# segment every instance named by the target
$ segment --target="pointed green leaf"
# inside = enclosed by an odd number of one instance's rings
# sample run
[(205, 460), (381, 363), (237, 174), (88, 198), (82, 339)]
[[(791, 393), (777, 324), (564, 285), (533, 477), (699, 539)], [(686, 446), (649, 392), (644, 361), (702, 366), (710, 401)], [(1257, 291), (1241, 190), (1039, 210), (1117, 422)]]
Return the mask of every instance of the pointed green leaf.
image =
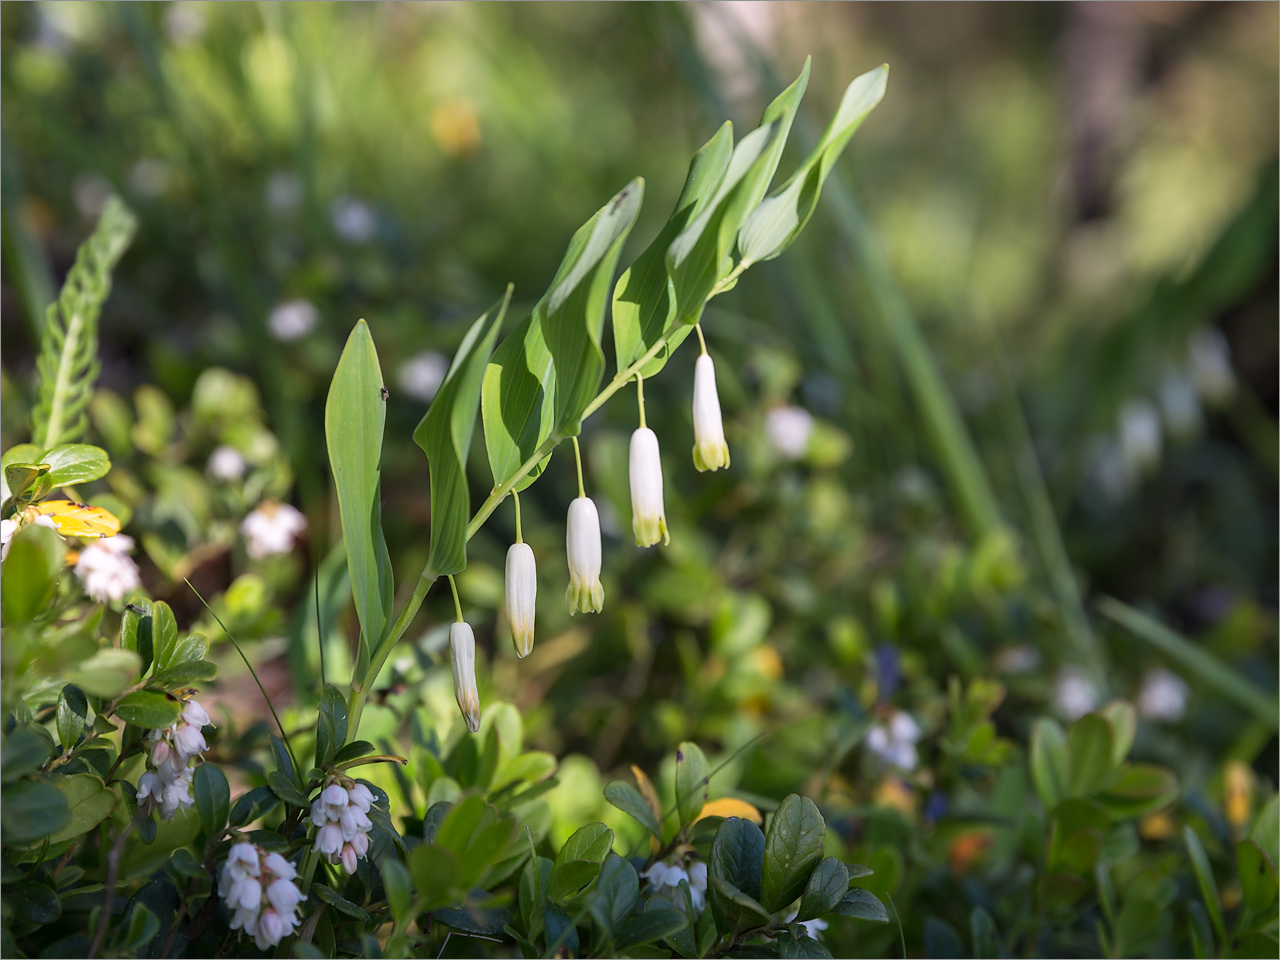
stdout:
[(193, 774), (193, 791), (198, 813), (207, 837), (211, 839), (220, 837), (228, 822), (231, 807), (229, 785), (225, 774), (213, 763), (206, 762), (199, 765)]
[(1275, 902), (1278, 891), (1277, 871), (1275, 865), (1255, 840), (1246, 840), (1237, 845), (1237, 864), (1245, 905), (1256, 914), (1262, 914)]
[[(481, 406), (485, 443), (495, 488), (507, 482), (551, 435), (554, 427), (556, 377), (551, 355), (543, 335), (540, 311), (527, 316), (502, 342), (485, 368)], [(513, 487), (518, 493), (540, 476), (550, 454)]]
[(855, 887), (850, 889), (836, 906), (833, 912), (842, 915), (885, 924), (889, 923), (889, 917), (883, 904), (874, 894), (864, 889)]
[(1069, 794), (1069, 780), (1066, 738), (1060, 726), (1052, 719), (1040, 718), (1033, 724), (1031, 740), (1031, 775), (1037, 792), (1046, 811), (1054, 809), (1062, 798)]
[(460, 573), (466, 566), (466, 528), (470, 518), (470, 500), (465, 470), (480, 402), (484, 374), (511, 297), (509, 286), (503, 299), (488, 310), (469, 329), (457, 351), (447, 375), (432, 404), (414, 432), (414, 440), (427, 456), (430, 468), (431, 540), (428, 567), (437, 576)]
[(1221, 910), (1218, 890), (1211, 864), (1197, 834), (1191, 826), (1184, 826), (1184, 840), (1198, 885), (1213, 928), (1220, 941), (1226, 942), (1226, 932)]
[(60, 828), (52, 832), (48, 838), (48, 843), (52, 845), (81, 836), (95, 827), (111, 813), (116, 799), (115, 794), (107, 788), (99, 777), (88, 774), (74, 774), (57, 780), (58, 788), (66, 799), (70, 814), (68, 821)]
[(84, 734), (88, 713), (87, 701), (83, 692), (73, 684), (68, 684), (63, 687), (56, 709), (56, 725), (59, 741), (65, 750), (75, 745)]
[(848, 891), (849, 876), (848, 871), (844, 864), (834, 857), (827, 857), (820, 862), (811, 875), (805, 888), (795, 921), (804, 921), (820, 917), (832, 911)]
[(182, 709), (180, 701), (166, 693), (148, 689), (134, 691), (124, 696), (116, 706), (115, 715), (127, 723), (144, 728), (157, 729), (167, 727), (178, 720)]
[(104, 476), (110, 469), (111, 464), (106, 451), (99, 447), (86, 444), (68, 444), (58, 445), (45, 452), (38, 458), (41, 465), (49, 466), (48, 472), (51, 483), (54, 487), (90, 482)]
[(336, 489), (353, 596), (363, 635), (362, 649), (371, 649), (379, 643), (391, 616), (393, 583), (391, 565), (381, 521), (380, 494), (380, 470), (386, 408), (385, 389), (374, 342), (364, 319), (354, 326), (335, 370), (325, 406), (325, 431), (330, 465)]
[(175, 616), (168, 604), (162, 601), (155, 601), (152, 610), (152, 637), (154, 661), (157, 668), (167, 667), (173, 658), (178, 642), (178, 629)]
[(619, 254), (640, 209), (645, 185), (639, 177), (627, 185), (578, 230), (573, 237), (551, 288), (535, 309), (535, 316), (540, 314), (543, 333), (556, 370), (554, 430), (567, 437), (579, 433), (582, 413), (597, 393), (605, 365), (601, 344), (605, 311)]
[(822, 857), (825, 841), (825, 822), (812, 800), (793, 794), (784, 799), (772, 816), (767, 829), (761, 888), (761, 903), (770, 911), (780, 909), (796, 899), (804, 889), (815, 866)]
[(681, 826), (688, 824), (696, 820), (707, 800), (708, 786), (708, 767), (704, 754), (698, 746), (691, 742), (682, 742), (677, 749), (676, 782), (676, 800)]
[(1100, 789), (1113, 772), (1114, 735), (1110, 724), (1100, 714), (1089, 714), (1076, 721), (1068, 731), (1067, 740), (1068, 768), (1068, 789), (1071, 796), (1090, 797)]
[(604, 788), (604, 797), (611, 804), (629, 815), (643, 826), (657, 839), (662, 840), (662, 832), (655, 816), (637, 789), (622, 781), (612, 781)]
[(835, 162), (866, 117), (882, 98), (886, 89), (888, 70), (887, 63), (857, 78), (847, 88), (835, 115), (812, 152), (784, 185), (763, 201), (748, 216), (738, 236), (738, 249), (742, 262), (749, 264), (774, 259), (786, 250), (804, 228), (815, 209), (823, 186)]
[(634, 867), (618, 855), (611, 852), (607, 855), (601, 869), (596, 888), (590, 899), (589, 910), (597, 925), (606, 932), (611, 941), (616, 941), (617, 936), (639, 899), (639, 880)]
[[(34, 444), (27, 443), (16, 445), (6, 450), (0, 458), (0, 504), (25, 491), (27, 486), (18, 487), (11, 484), (8, 474), (8, 468), (13, 465), (20, 465), (34, 469), (36, 474), (40, 472), (37, 463), (41, 449)], [(34, 481), (36, 475), (29, 475), (25, 469), (17, 476), (25, 478), (26, 486)]]

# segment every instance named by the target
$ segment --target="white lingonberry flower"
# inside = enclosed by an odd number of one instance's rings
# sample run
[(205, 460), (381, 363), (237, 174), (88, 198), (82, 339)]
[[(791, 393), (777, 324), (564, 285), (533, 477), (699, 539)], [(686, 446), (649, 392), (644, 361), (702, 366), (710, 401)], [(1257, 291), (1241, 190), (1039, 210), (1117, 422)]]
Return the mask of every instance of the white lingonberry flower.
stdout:
[(245, 517), (240, 528), (246, 539), (247, 550), (250, 557), (256, 559), (286, 553), (292, 550), (297, 536), (307, 529), (306, 518), (299, 510), (288, 504), (265, 501)]
[(915, 720), (907, 713), (900, 711), (894, 711), (886, 723), (878, 723), (867, 732), (866, 743), (869, 750), (885, 763), (905, 772), (913, 771), (918, 763), (918, 754), (916, 744), (921, 737), (921, 732)]
[(724, 434), (722, 415), (717, 390), (714, 363), (710, 355), (703, 352), (696, 361), (693, 394), (693, 420), (695, 440), (693, 456), (695, 466), (700, 472), (713, 471), (730, 466), (730, 456)]
[(685, 881), (689, 885), (690, 897), (696, 912), (700, 914), (706, 906), (707, 886), (707, 868), (704, 862), (692, 862), (686, 867), (677, 859), (669, 863), (662, 861), (655, 862), (640, 875), (642, 879), (646, 880), (650, 889), (658, 893), (665, 887), (678, 889), (681, 881)]
[(480, 724), (480, 709), (475, 670), (475, 643), (473, 631), (469, 624), (459, 621), (452, 624), (450, 630), (450, 648), (453, 680), (456, 700), (470, 733), (478, 732)]
[(418, 354), (399, 366), (397, 373), (397, 383), (404, 392), (413, 398), (428, 402), (434, 398), (449, 369), (449, 359), (444, 355), (435, 351), (428, 351)]
[(348, 873), (355, 873), (358, 860), (366, 856), (369, 844), (368, 835), (373, 825), (367, 814), (374, 796), (365, 785), (333, 778), (312, 803), (311, 820), (318, 828), (314, 842), (315, 850), (333, 863), (341, 863)]
[(268, 327), (273, 337), (282, 342), (291, 342), (304, 337), (316, 327), (320, 319), (319, 311), (309, 300), (298, 298), (281, 303), (274, 308), (268, 318)]
[(1203, 416), (1199, 397), (1192, 382), (1184, 375), (1177, 373), (1168, 373), (1161, 380), (1158, 397), (1164, 424), (1170, 436), (1178, 440), (1187, 440), (1196, 436), (1203, 428)]
[(1080, 667), (1068, 666), (1061, 669), (1055, 679), (1052, 699), (1056, 709), (1066, 720), (1073, 721), (1087, 714), (1098, 706), (1099, 693), (1091, 678)]
[(766, 416), (765, 429), (770, 444), (783, 457), (790, 460), (800, 460), (808, 451), (814, 424), (813, 417), (808, 411), (796, 406), (779, 406), (769, 410)]
[(653, 431), (646, 427), (640, 427), (633, 432), (630, 443), (629, 472), (632, 512), (632, 529), (637, 546), (648, 547), (662, 541), (666, 546), (670, 541), (665, 518), (663, 499), (663, 481), (658, 440)]
[(140, 586), (139, 568), (127, 554), (134, 546), (133, 538), (120, 534), (91, 542), (80, 553), (75, 566), (75, 574), (81, 581), (88, 596), (96, 602), (119, 602), (126, 594)]
[(519, 542), (511, 545), (507, 553), (505, 569), (505, 604), (507, 617), (511, 628), (515, 650), (520, 658), (526, 657), (532, 651), (534, 640), (537, 580), (535, 559), (531, 548), (527, 543)]
[(148, 770), (141, 775), (137, 787), (136, 800), (148, 815), (154, 809), (164, 821), (171, 820), (178, 810), (189, 809), (194, 803), (192, 792), (194, 763), (208, 747), (201, 729), (209, 724), (209, 714), (197, 701), (187, 700), (184, 705), (180, 719), (166, 728), (150, 730), (146, 736)]
[(247, 464), (243, 456), (233, 447), (226, 445), (219, 445), (210, 455), (206, 469), (209, 476), (216, 480), (225, 481), (232, 481), (241, 479), (244, 475), (247, 468)]
[(1161, 424), (1158, 410), (1152, 402), (1144, 398), (1133, 398), (1125, 403), (1119, 414), (1119, 443), (1125, 470), (1130, 477), (1136, 478), (1152, 472), (1158, 467), (1162, 448)]
[(331, 216), (335, 228), (341, 238), (353, 244), (362, 244), (373, 238), (377, 225), (374, 213), (368, 205), (357, 199), (349, 197), (340, 197), (334, 201), (331, 207)]
[(1175, 723), (1181, 721), (1185, 714), (1190, 692), (1188, 685), (1180, 676), (1164, 668), (1157, 668), (1147, 672), (1144, 676), (1136, 699), (1136, 705), (1139, 713), (1146, 718), (1162, 722)]
[(603, 609), (604, 591), (600, 581), (602, 562), (602, 546), (599, 515), (593, 501), (586, 497), (578, 497), (572, 501), (569, 508), (566, 529), (566, 549), (569, 571), (569, 584), (565, 594), (571, 615), (578, 613), (598, 613)]
[(1188, 345), (1191, 377), (1200, 396), (1207, 404), (1218, 405), (1230, 399), (1236, 390), (1236, 379), (1231, 365), (1229, 344), (1225, 336), (1215, 328), (1202, 328), (1193, 335)]
[(11, 541), (19, 526), (16, 520), (10, 519), (5, 519), (0, 522), (0, 561), (7, 557)]
[(233, 845), (219, 875), (219, 894), (232, 912), (231, 929), (242, 930), (252, 938), (260, 951), (277, 944), (296, 929), (299, 923), (297, 908), (306, 898), (295, 884), (296, 868), (277, 853), (267, 853), (250, 843), (242, 842)]

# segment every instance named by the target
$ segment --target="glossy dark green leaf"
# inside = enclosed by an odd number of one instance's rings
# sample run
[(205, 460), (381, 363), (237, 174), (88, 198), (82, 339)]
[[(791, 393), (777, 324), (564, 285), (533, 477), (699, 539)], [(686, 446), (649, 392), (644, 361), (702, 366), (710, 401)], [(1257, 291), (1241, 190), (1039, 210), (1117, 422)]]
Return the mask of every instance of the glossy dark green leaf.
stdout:
[(293, 780), (278, 770), (268, 772), (267, 778), (270, 789), (278, 798), (287, 804), (300, 808), (309, 808), (311, 801), (298, 788)]
[(334, 759), (335, 765), (340, 765), (349, 761), (361, 758), (373, 753), (376, 748), (374, 744), (363, 740), (358, 740), (347, 744), (338, 751)]
[(765, 835), (755, 823), (741, 818), (729, 818), (721, 825), (712, 843), (708, 865), (709, 877), (718, 877), (757, 900), (760, 896), (762, 870), (764, 861)]
[(589, 901), (589, 912), (599, 928), (605, 931), (610, 940), (615, 943), (623, 925), (630, 916), (639, 899), (639, 880), (635, 869), (630, 863), (611, 851), (606, 857), (601, 867), (596, 886)]
[[(613, 293), (612, 320), (617, 370), (624, 371), (639, 359), (673, 329), (676, 319), (676, 306), (673, 287), (667, 272), (666, 257), (669, 246), (690, 222), (711, 201), (724, 177), (733, 151), (733, 125), (726, 121), (712, 138), (697, 151), (691, 162), (681, 194), (669, 219), (657, 236), (641, 255), (620, 277)], [(658, 372), (669, 357), (673, 344), (668, 346), (639, 370), (647, 378)]]
[(39, 464), (49, 466), (48, 476), (53, 487), (86, 483), (100, 478), (110, 470), (111, 464), (106, 451), (101, 448), (86, 444), (60, 444), (43, 453), (39, 458)]
[(66, 801), (69, 812), (67, 823), (49, 835), (48, 841), (51, 845), (79, 837), (95, 827), (110, 815), (116, 801), (116, 795), (107, 788), (100, 777), (90, 774), (74, 774), (57, 779), (57, 784)]
[(661, 840), (662, 832), (653, 812), (637, 789), (622, 781), (612, 781), (604, 788), (604, 797), (611, 804), (629, 815), (647, 829), (652, 835)]
[(738, 888), (733, 884), (718, 877), (709, 877), (709, 889), (719, 901), (721, 911), (725, 918), (728, 932), (735, 935), (744, 931), (767, 925), (771, 919), (769, 911), (753, 897)]
[(366, 921), (370, 918), (361, 907), (341, 896), (338, 892), (323, 884), (313, 883), (310, 889), (320, 900), (332, 906), (341, 913), (359, 920)]
[(193, 684), (206, 683), (216, 678), (218, 671), (218, 665), (208, 660), (187, 660), (156, 671), (150, 682), (163, 689), (173, 691)]
[(149, 689), (143, 689), (127, 694), (118, 701), (115, 712), (116, 716), (127, 723), (147, 729), (158, 729), (166, 727), (178, 720), (182, 709), (181, 702), (169, 694)]
[[(554, 365), (543, 334), (540, 310), (536, 310), (517, 325), (495, 351), (484, 372), (481, 406), (486, 449), (495, 487), (506, 484), (551, 436), (554, 428), (556, 379)], [(518, 492), (524, 489), (540, 475), (550, 455), (545, 458), (512, 487)]]
[(406, 927), (412, 918), (413, 894), (412, 878), (406, 866), (394, 857), (388, 857), (383, 859), (380, 865), (380, 872), (384, 891), (394, 919), (401, 927)]
[(664, 907), (660, 907), (631, 916), (617, 933), (615, 945), (619, 951), (626, 951), (633, 947), (658, 941), (673, 935), (688, 926), (688, 917), (681, 911)]
[(193, 792), (198, 813), (207, 837), (212, 838), (220, 836), (227, 825), (230, 812), (230, 789), (226, 776), (215, 764), (206, 762), (199, 765), (193, 774)]
[(272, 813), (279, 805), (279, 800), (268, 786), (259, 786), (245, 793), (237, 799), (230, 812), (230, 822), (232, 826), (243, 827)]
[(796, 899), (804, 889), (815, 866), (822, 858), (825, 841), (825, 823), (815, 804), (807, 798), (792, 794), (785, 798), (771, 817), (767, 828), (761, 887), (761, 903), (770, 911), (780, 909)]
[(1278, 891), (1277, 869), (1275, 865), (1257, 842), (1247, 839), (1236, 846), (1237, 865), (1244, 901), (1249, 910), (1260, 915), (1270, 908), (1276, 900)]
[(832, 955), (822, 943), (810, 937), (794, 937), (788, 932), (784, 931), (779, 933), (778, 938), (779, 958), (831, 958)]
[(708, 766), (703, 752), (696, 744), (687, 741), (681, 743), (677, 750), (676, 778), (675, 783), (677, 808), (681, 825), (689, 824), (696, 820), (707, 800), (708, 786)]
[(41, 926), (51, 923), (59, 918), (62, 912), (62, 904), (55, 891), (51, 887), (32, 878), (27, 878), (4, 887), (4, 896), (6, 911), (26, 922)]
[(393, 575), (381, 522), (380, 473), (386, 405), (384, 384), (374, 342), (365, 320), (359, 320), (351, 332), (334, 374), (325, 404), (325, 431), (329, 460), (337, 496), (352, 590), (363, 636), (362, 649), (373, 649), (380, 641), (392, 614)]
[(575, 896), (597, 876), (604, 860), (610, 851), (613, 840), (613, 831), (602, 823), (590, 823), (580, 828), (567, 840), (557, 855), (551, 877), (549, 895), (553, 900), (562, 902)]
[(451, 908), (436, 909), (432, 914), (432, 921), (455, 930), (477, 936), (497, 937), (511, 921), (512, 916), (509, 910), (502, 906), (483, 908), (476, 906), (465, 906), (457, 909)]
[(888, 65), (883, 65), (856, 78), (847, 88), (835, 115), (808, 157), (786, 182), (752, 211), (742, 226), (737, 240), (741, 261), (748, 264), (773, 259), (786, 250), (804, 228), (815, 209), (824, 183), (846, 145), (865, 119), (883, 97), (887, 85)]
[(63, 688), (59, 697), (56, 712), (56, 724), (59, 740), (64, 749), (68, 749), (77, 743), (84, 734), (88, 715), (88, 705), (84, 693), (77, 687), (68, 683)]
[(973, 944), (973, 955), (976, 960), (995, 960), (1003, 954), (999, 940), (998, 931), (992, 917), (985, 909), (978, 907), (973, 910), (970, 916), (970, 931)]
[(338, 750), (345, 744), (348, 726), (346, 700), (334, 685), (326, 684), (317, 715), (316, 748), (316, 765), (323, 768), (330, 765)]
[(573, 920), (565, 910), (554, 902), (548, 902), (544, 908), (544, 921), (545, 939), (549, 956), (564, 956), (573, 957), (579, 955), (580, 951), (579, 935)]
[(204, 659), (208, 650), (208, 640), (203, 634), (193, 633), (181, 639), (172, 652), (169, 661), (169, 668), (190, 662), (196, 662)]
[(156, 601), (152, 607), (152, 629), (153, 657), (157, 668), (167, 667), (171, 662), (178, 645), (178, 629), (175, 616), (168, 604), (162, 601)]
[(820, 917), (832, 911), (848, 891), (849, 876), (848, 871), (844, 864), (834, 857), (827, 857), (820, 862), (811, 875), (803, 893), (795, 920), (804, 921)]
[(604, 358), (601, 345), (605, 311), (618, 258), (639, 211), (645, 186), (639, 177), (627, 185), (576, 232), (545, 299), (535, 309), (535, 315), (540, 309), (542, 330), (555, 367), (556, 378), (554, 431), (567, 437), (578, 434), (582, 413), (597, 394), (604, 369)]
[(0, 743), (0, 778), (5, 782), (10, 782), (40, 768), (56, 753), (56, 747), (46, 729), (34, 724), (22, 724), (9, 732)]
[(1161, 809), (1176, 801), (1179, 793), (1178, 781), (1172, 772), (1162, 767), (1144, 764), (1124, 765), (1096, 798), (1115, 817), (1136, 818)]
[(1099, 714), (1088, 714), (1074, 723), (1067, 733), (1068, 788), (1070, 796), (1091, 797), (1107, 782), (1113, 769), (1114, 735), (1110, 723)]
[(1054, 809), (1063, 798), (1069, 794), (1069, 776), (1066, 737), (1059, 725), (1050, 718), (1039, 718), (1032, 727), (1030, 769), (1036, 790), (1046, 811)]
[(136, 652), (141, 660), (141, 669), (144, 673), (154, 660), (154, 644), (152, 638), (153, 619), (151, 602), (145, 598), (134, 598), (125, 606), (121, 621), (121, 645), (124, 650)]
[(466, 530), (470, 517), (470, 500), (465, 470), (480, 402), (484, 375), (511, 296), (510, 286), (503, 299), (475, 321), (460, 344), (446, 377), (429, 409), (414, 431), (414, 440), (427, 456), (430, 470), (431, 538), (428, 566), (433, 574), (439, 576), (460, 573), (466, 566)]
[(434, 841), (436, 845), (449, 849), (461, 857), (472, 838), (479, 830), (496, 820), (496, 811), (486, 803), (483, 797), (474, 794), (465, 797), (456, 803), (441, 822)]
[(543, 857), (530, 858), (523, 869), (518, 887), (518, 900), (521, 919), (527, 935), (532, 939), (536, 939), (541, 930), (542, 907), (548, 896), (551, 876), (554, 866), (553, 860)]
[(433, 845), (424, 845), (413, 848), (408, 854), (408, 867), (420, 900), (419, 909), (430, 910), (445, 906), (456, 899), (457, 878), (459, 866), (457, 856), (452, 851)]
[(834, 913), (863, 920), (887, 924), (890, 920), (883, 904), (874, 894), (864, 889), (855, 887), (850, 889), (833, 910)]

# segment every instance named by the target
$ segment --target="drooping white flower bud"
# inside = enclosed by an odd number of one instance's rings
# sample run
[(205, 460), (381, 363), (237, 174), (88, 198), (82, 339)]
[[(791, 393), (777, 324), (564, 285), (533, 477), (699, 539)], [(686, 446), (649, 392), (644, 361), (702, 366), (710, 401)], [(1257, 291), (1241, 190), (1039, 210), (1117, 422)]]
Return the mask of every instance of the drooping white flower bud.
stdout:
[(658, 441), (653, 431), (646, 427), (640, 427), (633, 432), (630, 444), (629, 471), (632, 508), (632, 526), (636, 544), (641, 547), (649, 547), (661, 541), (666, 545), (670, 542), (663, 505), (663, 482)]
[(515, 543), (508, 549), (505, 571), (505, 592), (506, 614), (511, 627), (515, 649), (519, 657), (526, 657), (533, 650), (537, 583), (535, 558), (531, 548), (527, 543)]
[(717, 392), (714, 364), (710, 355), (704, 353), (696, 360), (693, 394), (693, 420), (695, 439), (693, 454), (695, 466), (700, 472), (713, 471), (730, 465), (730, 457), (723, 429), (722, 415)]
[(569, 508), (566, 529), (566, 548), (570, 581), (565, 595), (571, 615), (579, 612), (598, 613), (603, 609), (604, 591), (599, 579), (602, 565), (602, 548), (599, 517), (595, 504), (589, 497), (578, 497), (572, 501)]
[(454, 622), (450, 629), (450, 646), (455, 697), (470, 732), (478, 732), (480, 724), (480, 709), (475, 670), (475, 642), (472, 628), (466, 622)]

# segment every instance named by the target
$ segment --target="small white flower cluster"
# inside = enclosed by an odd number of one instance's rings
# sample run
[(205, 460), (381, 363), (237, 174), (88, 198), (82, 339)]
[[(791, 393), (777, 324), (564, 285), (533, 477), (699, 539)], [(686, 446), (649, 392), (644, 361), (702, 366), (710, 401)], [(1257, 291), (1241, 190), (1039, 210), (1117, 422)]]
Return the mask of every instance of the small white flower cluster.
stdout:
[(1144, 674), (1136, 699), (1136, 706), (1140, 715), (1152, 720), (1170, 723), (1176, 723), (1182, 720), (1186, 712), (1190, 691), (1188, 684), (1178, 675), (1164, 668), (1155, 668)]
[(274, 338), (281, 342), (289, 342), (297, 340), (307, 335), (318, 325), (320, 318), (319, 310), (308, 300), (299, 298), (281, 303), (274, 308), (268, 318), (268, 328)]
[(314, 801), (311, 808), (311, 821), (318, 828), (314, 844), (317, 852), (327, 857), (331, 864), (341, 863), (348, 874), (355, 874), (358, 860), (366, 856), (369, 848), (369, 832), (373, 826), (368, 814), (374, 799), (373, 794), (364, 784), (346, 781), (351, 786), (345, 786), (336, 778), (329, 781)]
[(91, 542), (80, 552), (75, 568), (76, 577), (81, 580), (88, 596), (96, 602), (119, 602), (126, 594), (140, 586), (139, 568), (128, 554), (134, 547), (134, 540), (126, 535), (118, 534)]
[(701, 914), (706, 905), (707, 889), (707, 864), (701, 861), (692, 863), (686, 868), (676, 863), (657, 861), (642, 873), (641, 877), (648, 881), (650, 888), (656, 892), (665, 887), (678, 888), (682, 880), (688, 883), (692, 902), (696, 913)]
[(802, 459), (808, 451), (814, 425), (813, 417), (808, 411), (796, 406), (778, 406), (769, 410), (766, 416), (765, 431), (771, 445), (783, 458), (794, 461)]
[(1052, 697), (1053, 703), (1058, 712), (1069, 721), (1076, 721), (1098, 707), (1099, 691), (1089, 675), (1078, 667), (1068, 666), (1061, 669), (1055, 679)]
[(267, 853), (253, 844), (241, 842), (232, 846), (219, 877), (219, 893), (233, 913), (230, 925), (232, 930), (242, 930), (253, 938), (259, 951), (274, 946), (297, 928), (299, 921), (297, 914), (298, 904), (306, 899), (294, 882), (297, 874), (294, 866), (277, 853)]
[(881, 723), (873, 726), (866, 736), (866, 744), (869, 750), (885, 763), (907, 773), (914, 770), (918, 763), (918, 753), (916, 744), (922, 736), (919, 726), (909, 714), (901, 711), (894, 711), (886, 723)]
[(247, 552), (252, 559), (262, 559), (269, 556), (287, 553), (292, 550), (297, 536), (307, 529), (307, 520), (299, 510), (288, 504), (266, 501), (246, 516), (241, 525), (241, 530), (246, 539)]
[(397, 383), (406, 394), (417, 399), (429, 402), (435, 397), (449, 370), (449, 359), (440, 353), (435, 351), (426, 351), (416, 355), (399, 366), (397, 373)]
[(214, 449), (209, 457), (206, 469), (210, 477), (216, 480), (227, 482), (239, 480), (245, 475), (247, 464), (244, 458), (236, 448), (223, 444)]
[(162, 820), (170, 821), (178, 810), (190, 808), (194, 802), (191, 791), (194, 768), (191, 763), (208, 748), (201, 729), (210, 724), (210, 718), (206, 710), (195, 700), (187, 700), (180, 719), (169, 727), (150, 731), (146, 739), (150, 741), (148, 757), (148, 770), (141, 775), (137, 788), (136, 799), (146, 812), (157, 809)]

